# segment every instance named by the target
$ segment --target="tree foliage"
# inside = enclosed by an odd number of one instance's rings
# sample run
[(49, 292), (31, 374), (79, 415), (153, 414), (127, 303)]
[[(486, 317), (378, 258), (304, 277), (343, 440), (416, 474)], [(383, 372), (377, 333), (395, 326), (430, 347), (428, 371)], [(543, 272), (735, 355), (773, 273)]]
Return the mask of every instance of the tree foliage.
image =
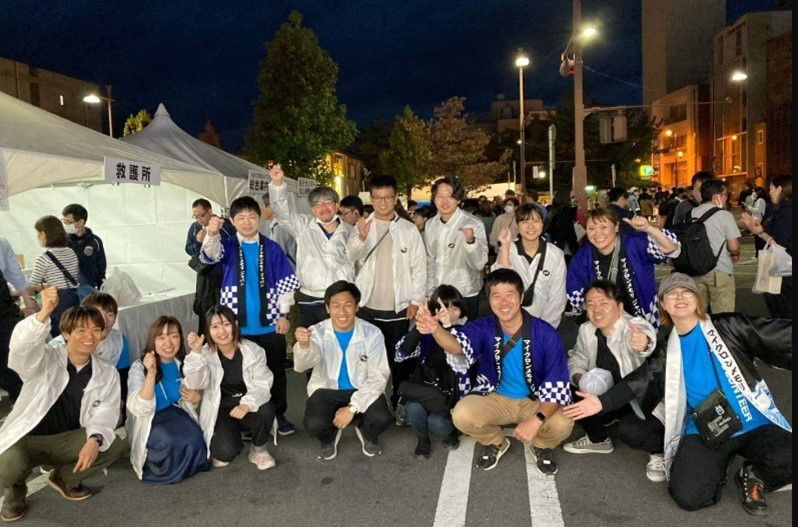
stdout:
[(363, 129), (359, 133), (350, 149), (350, 153), (357, 158), (362, 161), (366, 169), (371, 173), (382, 173), (383, 169), (380, 160), (381, 153), (389, 148), (389, 137), (391, 133), (392, 127), (391, 123), (381, 118), (377, 118), (370, 123)]
[(383, 172), (394, 177), (401, 189), (410, 200), (413, 187), (420, 187), (429, 181), (429, 170), (432, 157), (429, 134), (426, 124), (414, 113), (410, 107), (406, 106), (402, 114), (396, 118), (388, 139), (388, 148), (381, 152), (379, 158)]
[(204, 142), (210, 145), (215, 147), (220, 148), (220, 138), (218, 134), (212, 124), (210, 120), (206, 120), (203, 131), (199, 134), (198, 138)]
[(140, 131), (152, 121), (152, 117), (146, 109), (142, 109), (136, 114), (130, 114), (126, 120), (123, 129), (123, 136), (128, 136)]
[(482, 130), (469, 127), (463, 114), (465, 97), (451, 97), (434, 109), (433, 117), (428, 124), (428, 130), (432, 154), (429, 173), (432, 178), (447, 176), (457, 176), (469, 191), (475, 191), (495, 182), (498, 176), (506, 172), (510, 153), (505, 151), (499, 161), (486, 161), (485, 150), (491, 138)]
[(302, 14), (293, 10), (276, 33), (273, 40), (266, 45), (266, 54), (257, 77), (257, 82), (261, 92), (254, 106), (253, 120), (245, 141), (245, 149), (257, 163), (264, 164), (270, 161), (280, 162), (289, 177), (312, 177), (327, 184), (333, 175), (324, 161), (324, 156), (333, 151), (342, 149), (352, 141), (356, 132), (355, 124), (346, 118), (346, 107), (338, 102), (336, 94), (338, 66), (319, 45), (317, 37), (312, 30), (302, 25)]

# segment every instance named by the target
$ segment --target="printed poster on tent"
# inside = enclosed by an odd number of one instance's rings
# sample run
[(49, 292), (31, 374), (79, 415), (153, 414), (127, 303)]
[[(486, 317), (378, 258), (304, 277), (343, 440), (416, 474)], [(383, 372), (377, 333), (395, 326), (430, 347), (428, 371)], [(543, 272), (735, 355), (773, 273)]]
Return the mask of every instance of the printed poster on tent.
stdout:
[(270, 181), (270, 178), (267, 172), (264, 170), (249, 169), (248, 174), (248, 194), (256, 196), (262, 196), (268, 194), (268, 185)]
[(0, 153), (0, 211), (9, 211), (8, 186), (7, 176), (6, 175), (4, 159)]
[(114, 183), (129, 183), (150, 186), (156, 186), (160, 185), (161, 179), (161, 165), (157, 163), (152, 163), (144, 161), (130, 160), (107, 157), (104, 157), (104, 180)]
[(298, 177), (297, 180), (298, 189), (297, 192), (300, 196), (308, 196), (311, 191), (316, 188), (317, 184), (315, 180), (303, 177)]

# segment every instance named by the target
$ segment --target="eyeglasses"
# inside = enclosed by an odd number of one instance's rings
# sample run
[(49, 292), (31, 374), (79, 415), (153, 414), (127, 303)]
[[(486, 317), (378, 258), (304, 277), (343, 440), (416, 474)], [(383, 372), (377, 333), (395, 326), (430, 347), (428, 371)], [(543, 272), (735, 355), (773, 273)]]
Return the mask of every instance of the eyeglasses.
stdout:
[(388, 202), (396, 199), (396, 195), (394, 194), (390, 196), (371, 196), (372, 201), (375, 201)]
[(679, 298), (689, 298), (693, 295), (692, 291), (686, 290), (682, 290), (680, 291), (669, 291), (664, 294), (663, 297), (668, 300), (675, 300)]
[(321, 206), (324, 206), (333, 205), (335, 202), (331, 200), (322, 200), (315, 202), (312, 206), (313, 208), (317, 208)]

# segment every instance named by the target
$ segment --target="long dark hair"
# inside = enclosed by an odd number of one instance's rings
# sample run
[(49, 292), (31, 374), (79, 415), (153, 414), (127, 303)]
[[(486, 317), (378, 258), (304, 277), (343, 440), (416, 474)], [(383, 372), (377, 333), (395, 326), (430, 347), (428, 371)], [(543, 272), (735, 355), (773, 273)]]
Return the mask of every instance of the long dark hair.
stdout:
[(206, 323), (205, 334), (209, 348), (216, 350), (217, 346), (212, 339), (210, 332), (213, 317), (217, 316), (217, 315), (230, 322), (233, 328), (233, 336), (236, 344), (240, 343), (241, 339), (240, 329), (236, 314), (228, 306), (217, 304), (209, 309), (206, 313), (205, 318)]
[[(176, 328), (178, 332), (180, 340), (179, 347), (175, 358), (180, 361), (180, 374), (182, 377), (182, 370), (185, 354), (185, 348), (182, 327), (178, 319), (174, 317), (162, 315), (158, 317), (150, 324), (144, 348), (141, 352), (140, 357), (142, 360), (149, 351), (155, 351), (155, 339), (162, 334), (164, 328)], [(156, 351), (155, 355), (156, 361), (156, 383), (162, 379), (161, 361)]]

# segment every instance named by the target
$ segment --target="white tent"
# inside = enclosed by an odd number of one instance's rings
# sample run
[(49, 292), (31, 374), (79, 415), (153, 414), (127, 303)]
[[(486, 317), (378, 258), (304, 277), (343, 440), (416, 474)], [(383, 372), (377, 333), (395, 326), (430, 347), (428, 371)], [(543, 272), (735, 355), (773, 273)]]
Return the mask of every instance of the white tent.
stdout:
[[(89, 210), (88, 226), (104, 240), (109, 267), (118, 266), (131, 275), (143, 294), (169, 290), (172, 295), (194, 290), (194, 273), (186, 265), (188, 257), (183, 251), (187, 229), (191, 221), (190, 203), (200, 194), (217, 203), (225, 203), (225, 182), (218, 172), (179, 161), (112, 138), (57, 116), (0, 92), (0, 157), (7, 180), (10, 211), (0, 211), (0, 235), (8, 240), (16, 252), (24, 255), (24, 267), (30, 269), (36, 256), (42, 254), (32, 226), (38, 217), (49, 214), (59, 217), (62, 209), (67, 203), (80, 203)], [(147, 187), (129, 184), (115, 185), (103, 181), (103, 156), (158, 163), (162, 166), (160, 186)]]

